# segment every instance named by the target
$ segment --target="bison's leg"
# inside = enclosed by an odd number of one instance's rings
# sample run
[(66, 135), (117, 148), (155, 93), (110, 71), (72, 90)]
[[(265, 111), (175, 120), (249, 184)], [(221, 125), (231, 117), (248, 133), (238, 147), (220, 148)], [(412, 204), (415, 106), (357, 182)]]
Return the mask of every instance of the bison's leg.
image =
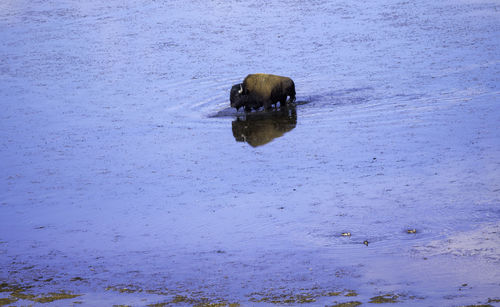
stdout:
[(272, 108), (272, 104), (273, 104), (272, 100), (268, 99), (266, 99), (263, 104), (265, 110), (268, 110)]
[(286, 95), (282, 97), (281, 98), (279, 101), (280, 101), (280, 107), (284, 107), (286, 104), (286, 100), (287, 96)]

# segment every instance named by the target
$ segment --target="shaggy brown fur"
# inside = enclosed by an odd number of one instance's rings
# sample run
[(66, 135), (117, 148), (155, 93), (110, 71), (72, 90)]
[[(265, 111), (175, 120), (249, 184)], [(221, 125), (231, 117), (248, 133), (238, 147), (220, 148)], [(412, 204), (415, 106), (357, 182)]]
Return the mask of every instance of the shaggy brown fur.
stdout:
[(236, 108), (243, 107), (247, 110), (260, 108), (262, 105), (266, 109), (268, 109), (279, 101), (281, 106), (285, 105), (287, 97), (290, 97), (289, 102), (294, 102), (296, 93), (293, 80), (287, 77), (268, 74), (249, 74), (244, 80), (242, 84), (242, 94), (231, 93), (231, 106)]

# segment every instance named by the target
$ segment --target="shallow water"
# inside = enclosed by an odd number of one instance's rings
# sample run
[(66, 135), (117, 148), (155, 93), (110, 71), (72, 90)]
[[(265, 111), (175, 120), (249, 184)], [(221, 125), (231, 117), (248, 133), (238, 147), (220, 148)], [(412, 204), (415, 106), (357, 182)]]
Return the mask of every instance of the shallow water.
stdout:
[[(500, 206), (500, 98), (500, 4), (495, 1), (457, 1), (423, 2), (377, 1), (361, 4), (339, 1), (128, 1), (86, 2), (40, 1), (5, 1), (0, 4), (0, 257), (0, 297), (22, 305), (54, 298), (48, 305), (79, 303), (90, 306), (168, 304), (237, 303), (243, 306), (308, 304), (321, 306), (350, 301), (368, 304), (380, 295), (406, 306), (453, 306), (484, 303), (498, 304), (500, 289)], [(248, 114), (229, 109), (229, 89), (251, 72), (276, 73), (294, 78), (298, 101), (286, 109)], [(81, 295), (74, 298), (49, 294), (68, 292)]]

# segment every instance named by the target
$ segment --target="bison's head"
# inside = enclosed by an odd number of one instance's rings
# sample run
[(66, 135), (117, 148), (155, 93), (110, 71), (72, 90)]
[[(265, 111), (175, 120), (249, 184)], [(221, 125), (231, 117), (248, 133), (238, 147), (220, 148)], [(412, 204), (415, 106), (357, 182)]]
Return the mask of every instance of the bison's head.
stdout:
[(244, 84), (237, 84), (232, 86), (230, 94), (230, 105), (238, 110), (240, 109), (238, 108), (245, 106), (246, 100), (246, 96), (244, 92), (243, 85)]

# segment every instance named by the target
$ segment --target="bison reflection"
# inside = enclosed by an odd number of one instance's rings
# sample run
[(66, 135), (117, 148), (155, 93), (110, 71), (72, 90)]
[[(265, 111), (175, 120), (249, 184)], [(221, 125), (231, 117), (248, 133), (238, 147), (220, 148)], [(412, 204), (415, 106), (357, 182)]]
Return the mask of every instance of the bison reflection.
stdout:
[(260, 146), (269, 143), (274, 139), (282, 136), (287, 132), (295, 128), (297, 121), (297, 116), (295, 106), (286, 106), (270, 112), (254, 113), (248, 113), (244, 116), (238, 118), (232, 122), (232, 131), (237, 142), (246, 142), (254, 147)]

